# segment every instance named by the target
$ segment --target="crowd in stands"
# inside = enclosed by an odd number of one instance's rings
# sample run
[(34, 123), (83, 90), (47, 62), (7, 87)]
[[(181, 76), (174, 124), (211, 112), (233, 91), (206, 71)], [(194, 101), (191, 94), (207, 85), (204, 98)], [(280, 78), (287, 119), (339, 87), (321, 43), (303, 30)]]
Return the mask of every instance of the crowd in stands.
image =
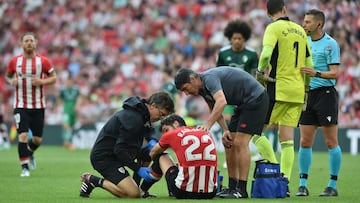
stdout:
[[(188, 67), (198, 71), (214, 67), (216, 63), (217, 50), (229, 42), (223, 35), (223, 30), (228, 21), (235, 18), (241, 18), (252, 26), (252, 35), (247, 45), (260, 53), (262, 37), (265, 27), (270, 21), (266, 13), (265, 0), (115, 0), (4, 0), (0, 5), (0, 88), (1, 112), (8, 123), (12, 121), (13, 90), (5, 83), (4, 75), (9, 59), (22, 51), (19, 45), (19, 36), (27, 30), (37, 33), (39, 37), (37, 52), (50, 58), (58, 76), (58, 81), (53, 89), (47, 90), (47, 98), (46, 124), (61, 124), (62, 108), (59, 92), (68, 77), (73, 77), (81, 92), (77, 107), (81, 124), (107, 119), (115, 110), (120, 108), (122, 100), (131, 95), (147, 96), (162, 88), (164, 70), (170, 70), (174, 73), (181, 67)], [(339, 127), (360, 127), (360, 17), (360, 0), (286, 0), (287, 11), (291, 20), (301, 24), (306, 10), (317, 7), (326, 13), (326, 31), (337, 40), (341, 48), (341, 70), (337, 86), (340, 98)], [(197, 109), (204, 118), (209, 110), (201, 103)], [(186, 97), (182, 96), (180, 102), (182, 107), (195, 105), (187, 105)]]

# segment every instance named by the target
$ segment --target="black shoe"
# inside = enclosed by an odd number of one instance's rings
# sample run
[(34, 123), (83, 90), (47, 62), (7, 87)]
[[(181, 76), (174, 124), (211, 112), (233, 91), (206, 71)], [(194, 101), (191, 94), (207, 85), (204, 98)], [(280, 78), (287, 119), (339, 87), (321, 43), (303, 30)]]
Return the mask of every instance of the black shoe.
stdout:
[(147, 190), (142, 196), (142, 198), (153, 198), (158, 197), (154, 194), (150, 194)]
[(87, 199), (90, 195), (90, 194), (95, 187), (93, 183), (90, 182), (90, 178), (91, 174), (89, 173), (86, 173), (82, 174), (81, 178), (81, 182), (80, 195), (82, 197), (86, 197)]
[(247, 192), (241, 192), (237, 190), (230, 190), (226, 193), (224, 193), (218, 196), (221, 198), (235, 198), (233, 199), (238, 198), (248, 198), (248, 196)]
[(225, 188), (223, 189), (217, 193), (216, 194), (217, 197), (221, 196), (220, 195), (228, 193), (230, 189), (229, 188)]
[(338, 196), (338, 194), (337, 190), (331, 187), (326, 187), (323, 193), (320, 194), (320, 196)]
[(297, 191), (296, 196), (309, 196), (309, 192), (307, 188), (304, 186), (300, 186), (298, 189), (298, 193)]

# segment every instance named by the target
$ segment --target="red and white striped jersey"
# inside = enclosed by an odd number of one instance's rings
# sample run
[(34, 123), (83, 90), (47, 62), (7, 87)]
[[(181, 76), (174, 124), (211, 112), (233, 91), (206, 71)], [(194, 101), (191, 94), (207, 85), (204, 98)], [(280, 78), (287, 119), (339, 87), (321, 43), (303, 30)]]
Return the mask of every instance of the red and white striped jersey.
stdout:
[(212, 193), (216, 188), (217, 180), (217, 156), (214, 142), (211, 135), (207, 132), (199, 129), (187, 127), (181, 127), (163, 134), (159, 141), (160, 146), (164, 148), (172, 148), (176, 155), (179, 163), (179, 172), (175, 182), (177, 188), (190, 192)]
[(18, 81), (18, 84), (15, 90), (14, 108), (37, 109), (42, 109), (46, 107), (45, 95), (44, 94), (43, 86), (32, 86), (31, 81), (33, 77), (38, 77), (42, 79), (45, 77), (45, 74), (50, 74), (54, 69), (51, 64), (48, 58), (37, 54), (32, 58), (26, 58), (22, 55), (18, 55), (12, 58), (8, 64), (7, 73), (9, 75), (15, 75)]

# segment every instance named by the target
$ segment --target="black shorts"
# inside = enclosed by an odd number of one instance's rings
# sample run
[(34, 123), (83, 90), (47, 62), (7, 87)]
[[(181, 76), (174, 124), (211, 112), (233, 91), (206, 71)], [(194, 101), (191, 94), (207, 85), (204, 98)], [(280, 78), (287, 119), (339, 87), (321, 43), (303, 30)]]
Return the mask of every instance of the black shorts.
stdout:
[(108, 158), (101, 160), (97, 160), (91, 159), (91, 162), (94, 169), (100, 173), (103, 177), (111, 182), (116, 185), (122, 180), (127, 177), (130, 176), (124, 165), (114, 158), (108, 157)]
[(166, 172), (165, 177), (167, 182), (169, 193), (170, 193), (178, 199), (210, 199), (214, 198), (216, 194), (216, 190), (213, 191), (215, 192), (209, 193), (198, 193), (181, 190), (175, 185), (175, 180), (177, 176), (179, 171), (177, 166), (171, 166)]
[(338, 123), (338, 93), (334, 87), (322, 87), (309, 91), (308, 98), (307, 106), (306, 110), (302, 112), (299, 123), (305, 125), (309, 125), (324, 126), (333, 125)]
[(256, 100), (249, 104), (239, 107), (239, 106), (235, 109), (229, 124), (229, 128), (230, 132), (239, 132), (246, 133), (252, 135), (256, 134), (261, 135), (264, 125), (265, 120), (269, 105), (269, 99), (267, 93), (264, 91)]
[(44, 126), (44, 116), (45, 110), (43, 109), (33, 109), (15, 108), (14, 111), (14, 119), (17, 127), (17, 131), (20, 135), (20, 133), (28, 132), (30, 128), (34, 137), (35, 136), (42, 137)]

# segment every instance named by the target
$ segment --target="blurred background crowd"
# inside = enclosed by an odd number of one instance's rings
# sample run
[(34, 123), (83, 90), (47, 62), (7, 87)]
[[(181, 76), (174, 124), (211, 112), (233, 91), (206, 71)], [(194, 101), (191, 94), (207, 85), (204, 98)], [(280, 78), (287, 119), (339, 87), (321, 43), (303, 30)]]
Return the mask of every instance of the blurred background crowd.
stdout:
[[(62, 124), (62, 102), (59, 96), (60, 90), (65, 86), (67, 78), (72, 77), (75, 85), (79, 87), (81, 93), (76, 108), (79, 123), (84, 124), (106, 119), (121, 106), (123, 99), (131, 95), (146, 97), (155, 91), (161, 90), (166, 83), (172, 80), (173, 76), (180, 67), (189, 67), (198, 72), (215, 66), (217, 53), (220, 48), (228, 43), (222, 31), (230, 19), (239, 18), (249, 23), (252, 28), (252, 35), (247, 45), (260, 53), (263, 32), (270, 20), (266, 14), (265, 0), (132, 0), (1, 0), (0, 7), (0, 87), (1, 112), (6, 122), (12, 122), (13, 89), (6, 84), (4, 77), (8, 61), (13, 56), (22, 52), (19, 42), (20, 35), (26, 31), (36, 32), (39, 37), (37, 52), (50, 58), (58, 75), (58, 81), (55, 86), (46, 88), (47, 97), (46, 124)], [(340, 96), (339, 127), (360, 128), (360, 17), (360, 0), (286, 0), (288, 17), (301, 25), (305, 11), (311, 8), (318, 8), (325, 12), (327, 20), (325, 30), (336, 39), (341, 48), (341, 72), (338, 78), (337, 88)], [(197, 120), (205, 119), (209, 112), (200, 99), (179, 95), (177, 99), (177, 112), (184, 116), (188, 113)]]

